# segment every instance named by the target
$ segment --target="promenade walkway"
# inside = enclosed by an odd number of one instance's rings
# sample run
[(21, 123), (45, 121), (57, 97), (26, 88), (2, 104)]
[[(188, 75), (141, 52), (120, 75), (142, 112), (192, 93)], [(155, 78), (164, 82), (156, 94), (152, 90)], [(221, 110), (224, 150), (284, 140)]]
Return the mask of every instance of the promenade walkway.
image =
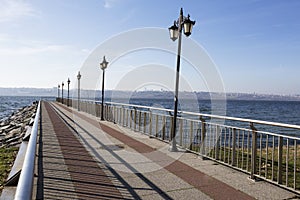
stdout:
[(297, 195), (293, 193), (263, 181), (254, 182), (248, 179), (246, 174), (221, 165), (209, 160), (203, 160), (196, 155), (182, 150), (178, 152), (168, 152), (169, 145), (163, 142), (108, 122), (102, 121), (95, 117), (58, 103), (42, 102), (41, 128), (39, 138), (34, 194), (37, 199), (297, 199)]

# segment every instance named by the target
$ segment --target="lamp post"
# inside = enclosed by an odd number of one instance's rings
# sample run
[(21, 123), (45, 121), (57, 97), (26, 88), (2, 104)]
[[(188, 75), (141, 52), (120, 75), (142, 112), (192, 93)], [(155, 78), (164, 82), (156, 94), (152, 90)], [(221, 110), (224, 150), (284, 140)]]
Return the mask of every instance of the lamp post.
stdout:
[(104, 85), (105, 71), (106, 67), (107, 69), (108, 63), (105, 58), (105, 57), (104, 55), (102, 63), (100, 63), (100, 68), (101, 68), (103, 72), (102, 83), (102, 95), (101, 110), (101, 120), (104, 120), (104, 115), (103, 117), (104, 113), (103, 111), (104, 107)]
[(68, 91), (67, 102), (67, 106), (69, 106), (69, 90), (70, 80), (69, 77), (67, 82), (68, 84)]
[(58, 83), (58, 100), (59, 102), (60, 94), (60, 85)]
[(184, 28), (184, 34), (187, 36), (191, 35), (192, 28), (195, 23), (195, 21), (191, 21), (190, 19), (190, 15), (189, 14), (186, 18), (183, 14), (183, 9), (181, 8), (179, 17), (177, 21), (175, 20), (173, 26), (169, 27), (170, 37), (174, 42), (178, 37), (178, 46), (177, 57), (176, 78), (175, 88), (174, 103), (174, 108), (173, 125), (171, 135), (171, 139), (172, 143), (171, 146), (170, 151), (179, 151), (177, 150), (176, 141), (176, 124), (177, 120), (178, 104), (178, 95), (179, 81), (180, 63), (181, 49), (182, 31)]
[(63, 100), (64, 96), (63, 98), (63, 92), (64, 82), (62, 82), (62, 105), (64, 102), (64, 98)]
[(79, 70), (77, 77), (78, 81), (78, 103), (77, 101), (78, 105), (77, 103), (78, 109), (79, 112), (80, 110), (80, 83), (81, 75)]

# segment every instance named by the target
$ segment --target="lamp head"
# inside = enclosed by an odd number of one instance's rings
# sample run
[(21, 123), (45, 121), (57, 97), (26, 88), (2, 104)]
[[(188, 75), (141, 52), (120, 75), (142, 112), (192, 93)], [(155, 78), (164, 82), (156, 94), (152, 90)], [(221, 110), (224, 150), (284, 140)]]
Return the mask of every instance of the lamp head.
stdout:
[(79, 80), (81, 79), (81, 75), (79, 70), (77, 77), (78, 81)]
[(105, 57), (104, 55), (102, 63), (100, 63), (100, 67), (103, 71), (104, 70), (107, 68), (109, 62), (106, 61)]
[(179, 29), (177, 25), (176, 26), (176, 21), (174, 21), (174, 24), (170, 27), (168, 28), (169, 30), (171, 40), (176, 41), (176, 39), (177, 39), (179, 35), (179, 30), (178, 32)]
[(195, 25), (195, 21), (191, 21), (190, 19), (190, 15), (188, 13), (188, 17), (184, 20), (183, 24), (184, 26), (184, 33), (186, 36), (190, 36), (192, 31), (193, 26)]

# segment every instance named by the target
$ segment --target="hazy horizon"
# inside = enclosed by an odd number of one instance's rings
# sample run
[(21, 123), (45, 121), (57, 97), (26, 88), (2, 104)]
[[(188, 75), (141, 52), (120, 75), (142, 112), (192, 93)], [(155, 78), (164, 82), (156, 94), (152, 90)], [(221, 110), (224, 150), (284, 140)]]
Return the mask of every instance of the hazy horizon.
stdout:
[[(0, 96), (7, 96), (7, 93), (6, 95), (2, 95), (1, 91), (6, 90), (12, 95), (8, 95), (10, 96), (14, 96), (14, 95), (22, 93), (22, 91), (33, 94), (35, 90), (42, 92), (50, 91), (53, 95), (51, 96), (57, 96), (58, 92), (57, 87), (47, 88), (24, 87), (23, 87), (0, 87)], [(250, 93), (244, 92), (229, 92), (227, 90), (225, 94), (229, 95), (232, 94), (239, 95), (237, 94), (244, 95), (262, 95), (273, 96), (271, 95), (278, 96), (300, 96), (300, 94), (286, 94), (264, 93), (248, 92)], [(113, 90), (107, 89), (106, 88), (105, 93), (118, 92), (130, 93), (137, 92), (139, 93), (146, 92), (169, 93), (174, 93), (174, 91), (162, 90), (134, 90), (136, 91), (128, 90)], [(218, 92), (198, 91), (179, 91), (179, 93), (218, 93)], [(99, 89), (95, 90), (89, 89), (85, 89), (81, 88), (81, 92), (95, 92), (99, 93), (102, 91)], [(76, 88), (70, 88), (70, 93), (73, 92), (77, 94), (78, 89)], [(68, 88), (64, 87), (65, 96), (67, 93), (67, 89)], [(61, 93), (62, 89), (60, 87), (59, 92), (61, 96)], [(16, 91), (13, 94), (12, 91)]]

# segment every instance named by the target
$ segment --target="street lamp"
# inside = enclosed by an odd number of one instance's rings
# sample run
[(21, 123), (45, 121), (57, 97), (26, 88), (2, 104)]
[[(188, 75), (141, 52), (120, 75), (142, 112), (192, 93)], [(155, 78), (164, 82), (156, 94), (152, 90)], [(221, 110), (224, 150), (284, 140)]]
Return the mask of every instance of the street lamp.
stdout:
[(67, 82), (68, 84), (68, 93), (67, 102), (67, 106), (69, 106), (69, 90), (70, 80), (69, 77)]
[(80, 83), (81, 75), (79, 70), (77, 77), (78, 81), (78, 103), (77, 101), (78, 105), (77, 103), (78, 109), (79, 112), (80, 110)]
[(101, 68), (103, 72), (102, 83), (102, 96), (101, 111), (101, 120), (104, 120), (103, 114), (105, 113), (103, 112), (104, 106), (104, 85), (105, 71), (106, 67), (107, 69), (108, 63), (105, 58), (105, 57), (104, 55), (102, 63), (100, 63), (100, 68)]
[(180, 63), (181, 49), (182, 31), (184, 28), (184, 33), (187, 37), (192, 34), (191, 33), (193, 26), (195, 23), (195, 21), (191, 21), (190, 19), (190, 15), (189, 14), (186, 18), (183, 14), (183, 9), (181, 8), (179, 17), (177, 21), (174, 21), (174, 23), (170, 28), (169, 26), (169, 31), (171, 40), (175, 41), (178, 37), (178, 46), (176, 76), (175, 90), (174, 103), (174, 108), (173, 125), (171, 135), (171, 139), (172, 143), (171, 146), (170, 151), (179, 151), (177, 150), (176, 141), (176, 124), (177, 120), (178, 104), (178, 95), (179, 81)]
[(64, 81), (63, 83), (62, 81), (62, 105), (64, 103), (63, 94)]
[(60, 85), (58, 83), (58, 100), (59, 102), (60, 94)]

